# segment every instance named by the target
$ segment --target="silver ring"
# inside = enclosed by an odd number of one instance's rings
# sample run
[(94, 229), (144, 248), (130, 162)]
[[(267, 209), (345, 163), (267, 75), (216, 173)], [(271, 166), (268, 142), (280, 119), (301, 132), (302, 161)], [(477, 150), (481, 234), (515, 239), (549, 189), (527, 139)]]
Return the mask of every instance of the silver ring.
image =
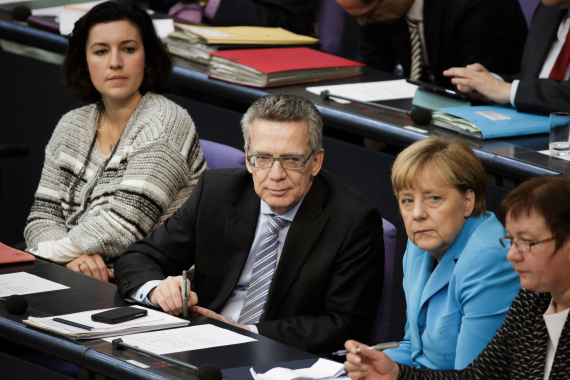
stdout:
[(84, 264), (84, 262), (79, 262), (78, 265), (79, 268), (81, 264)]

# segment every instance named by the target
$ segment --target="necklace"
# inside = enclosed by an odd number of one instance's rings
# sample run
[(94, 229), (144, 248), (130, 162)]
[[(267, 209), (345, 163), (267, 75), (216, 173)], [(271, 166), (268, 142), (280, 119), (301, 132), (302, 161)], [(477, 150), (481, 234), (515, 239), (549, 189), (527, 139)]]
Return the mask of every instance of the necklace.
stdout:
[[(104, 105), (101, 108), (101, 110), (98, 118), (96, 130), (99, 131), (101, 127), (102, 121), (104, 117), (105, 110)], [(118, 144), (121, 138), (120, 136), (116, 144), (111, 143), (109, 146), (109, 151), (112, 152), (114, 151)], [(121, 131), (121, 135), (122, 137), (122, 133)]]
[[(104, 111), (104, 106), (101, 106), (98, 115), (97, 123), (94, 137), (91, 144), (84, 163), (82, 168), (77, 176), (74, 181), (70, 189), (69, 202), (69, 211), (71, 215), (74, 203), (75, 194), (78, 186), (85, 173), (88, 164), (97, 139), (98, 132), (100, 127)], [(107, 165), (111, 160), (116, 151), (116, 147), (120, 144), (120, 137), (116, 144), (112, 144), (111, 154), (99, 169), (95, 180), (93, 184), (87, 193), (84, 199), (89, 199), (93, 191), (93, 190), (105, 169)]]

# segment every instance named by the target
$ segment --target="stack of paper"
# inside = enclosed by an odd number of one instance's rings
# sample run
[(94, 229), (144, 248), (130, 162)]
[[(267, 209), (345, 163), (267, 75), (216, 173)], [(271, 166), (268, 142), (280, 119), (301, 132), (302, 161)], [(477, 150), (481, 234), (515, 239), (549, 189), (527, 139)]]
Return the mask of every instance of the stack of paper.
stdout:
[(293, 33), (281, 28), (257, 27), (242, 26), (228, 27), (218, 27), (198, 26), (175, 23), (175, 26), (181, 28), (187, 35), (187, 39), (202, 43), (213, 44), (235, 44), (288, 45), (299, 45), (314, 44), (318, 42), (318, 39)]
[(283, 46), (304, 46), (313, 45), (319, 41), (315, 38), (299, 35), (280, 28), (254, 27), (211, 27), (176, 24), (183, 31), (177, 31), (170, 33), (166, 41), (170, 53), (177, 57), (208, 65), (210, 58), (210, 52), (232, 49), (238, 49)]
[[(96, 322), (91, 320), (91, 315), (97, 313), (111, 309), (103, 309), (59, 316), (43, 318), (30, 317), (22, 322), (28, 325), (62, 335), (73, 337), (80, 339), (88, 339), (105, 337), (147, 331), (176, 327), (187, 326), (189, 322), (162, 312), (148, 309), (148, 315), (131, 321), (115, 324), (108, 324)], [(61, 318), (65, 320), (92, 328), (88, 330), (54, 321), (53, 318)], [(134, 306), (143, 309), (145, 308), (141, 306)]]
[(306, 368), (294, 370), (280, 367), (274, 368), (263, 374), (258, 374), (251, 367), (250, 372), (255, 380), (312, 380), (336, 378), (345, 372), (343, 364), (329, 360), (320, 358), (314, 365), (309, 368)]

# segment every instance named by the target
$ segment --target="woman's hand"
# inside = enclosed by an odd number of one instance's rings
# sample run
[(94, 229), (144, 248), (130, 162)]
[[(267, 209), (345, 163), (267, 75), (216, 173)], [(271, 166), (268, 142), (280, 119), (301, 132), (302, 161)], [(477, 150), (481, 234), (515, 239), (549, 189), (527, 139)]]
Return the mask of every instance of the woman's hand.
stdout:
[[(346, 357), (344, 365), (349, 377), (353, 380), (397, 380), (399, 373), (399, 369), (398, 365), (382, 352), (368, 349), (368, 346), (352, 340), (345, 342), (345, 347), (349, 352)], [(357, 348), (360, 348), (360, 354), (357, 354)]]
[(459, 91), (470, 94), (475, 97), (486, 97), (500, 103), (509, 103), (510, 97), (511, 84), (499, 79), (493, 75), (481, 64), (476, 63), (468, 65), (464, 68), (451, 68), (443, 72), (443, 76), (452, 77), (451, 82), (456, 85)]
[(109, 278), (114, 278), (114, 274), (106, 265), (102, 257), (98, 254), (91, 255), (83, 254), (83, 255), (73, 260), (66, 264), (66, 267), (74, 271), (108, 282)]

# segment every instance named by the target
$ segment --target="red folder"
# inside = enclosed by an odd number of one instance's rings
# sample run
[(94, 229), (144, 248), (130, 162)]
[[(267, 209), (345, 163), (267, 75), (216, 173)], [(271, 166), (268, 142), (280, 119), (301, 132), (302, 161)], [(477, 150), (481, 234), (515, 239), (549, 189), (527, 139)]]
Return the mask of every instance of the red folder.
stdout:
[[(297, 83), (310, 82), (319, 80), (332, 79), (361, 75), (360, 68), (365, 65), (361, 63), (304, 47), (294, 47), (290, 48), (274, 48), (227, 50), (211, 52), (212, 58), (217, 57), (221, 59), (233, 62), (238, 65), (242, 65), (260, 72), (271, 78), (277, 74), (286, 74), (287, 78), (275, 84), (257, 85), (237, 79), (222, 74), (224, 70), (217, 72), (212, 69), (212, 61), (208, 74), (212, 77), (238, 83), (252, 85), (258, 87), (265, 87)], [(315, 74), (314, 78), (309, 78), (305, 75), (307, 72)], [(319, 72), (325, 73), (319, 77)]]
[(23, 262), (34, 261), (37, 259), (33, 255), (10, 247), (1, 243), (0, 244), (0, 264)]
[(342, 67), (365, 66), (361, 63), (304, 47), (296, 47), (292, 48), (278, 48), (248, 49), (217, 51), (210, 53), (213, 56), (221, 57), (247, 66), (267, 74), (286, 71)]

